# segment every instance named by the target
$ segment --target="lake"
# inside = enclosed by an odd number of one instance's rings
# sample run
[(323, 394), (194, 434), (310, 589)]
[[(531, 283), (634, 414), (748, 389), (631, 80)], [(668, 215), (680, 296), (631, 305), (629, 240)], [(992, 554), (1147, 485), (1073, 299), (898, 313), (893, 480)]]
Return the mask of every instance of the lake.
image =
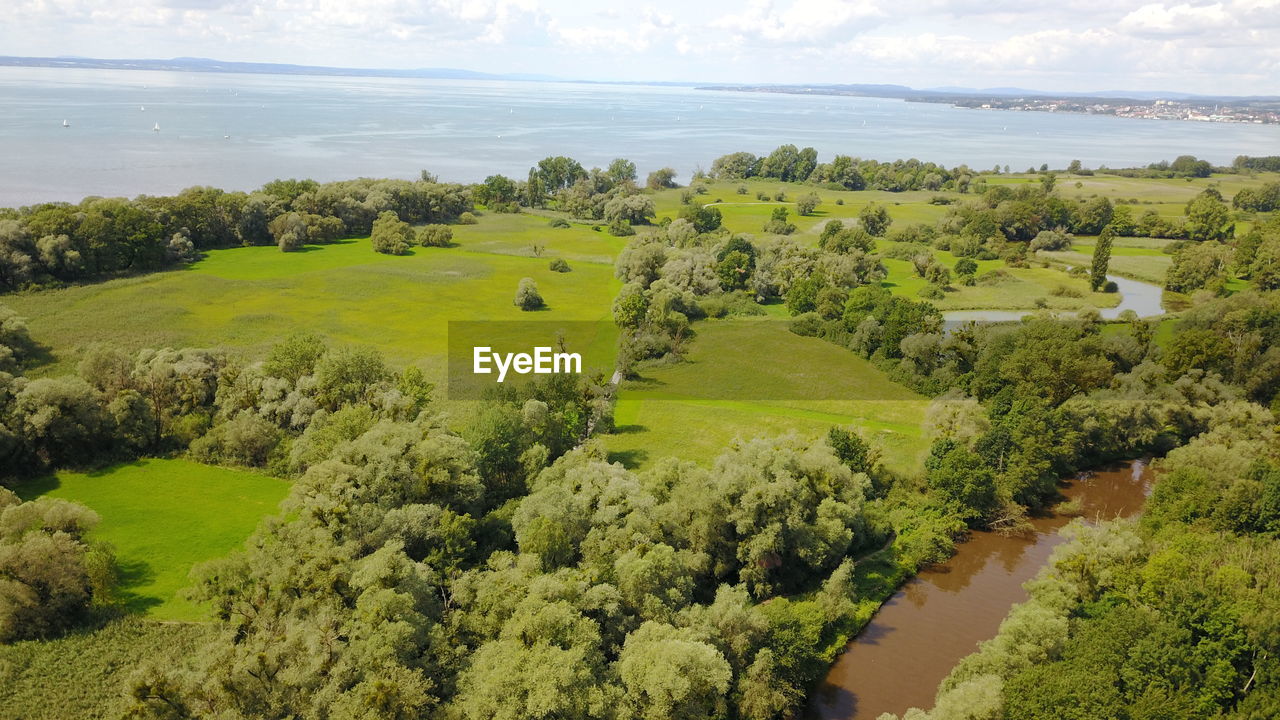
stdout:
[(1239, 154), (1266, 155), (1280, 147), (1280, 126), (1137, 120), (1083, 115), (972, 110), (887, 99), (787, 95), (633, 85), (300, 76), (0, 67), (0, 207), (101, 195), (167, 194), (195, 184), (246, 190), (278, 177), (309, 177), (323, 181), (363, 176), (414, 178), (424, 168), (449, 181), (474, 182), (496, 172), (523, 179), (529, 167), (547, 155), (570, 155), (590, 168), (624, 156), (636, 162), (642, 174), (664, 166), (675, 167), (683, 177), (721, 155), (740, 149), (762, 154), (785, 142), (816, 147), (823, 161), (838, 153), (884, 160), (913, 157), (949, 165), (1065, 167), (1071, 159), (1115, 167), (1141, 165), (1189, 153), (1223, 165)]

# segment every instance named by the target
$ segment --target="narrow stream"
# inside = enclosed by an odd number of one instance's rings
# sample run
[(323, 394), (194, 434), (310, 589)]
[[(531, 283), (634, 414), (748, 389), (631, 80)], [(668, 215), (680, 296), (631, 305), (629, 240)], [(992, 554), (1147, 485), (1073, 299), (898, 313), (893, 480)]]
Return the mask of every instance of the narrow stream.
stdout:
[[(912, 707), (931, 708), (938, 685), (960, 659), (976, 650), (978, 643), (992, 637), (1012, 606), (1028, 598), (1021, 585), (1036, 574), (1046, 562), (1053, 548), (1064, 540), (1055, 532), (1070, 521), (1069, 517), (1055, 516), (1034, 519), (1034, 536), (1010, 537), (988, 532), (973, 533), (952, 558), (936, 568), (923, 571), (894, 594), (840, 656), (812, 697), (809, 716), (826, 720), (873, 720), (885, 711), (900, 714)], [(1086, 519), (1107, 519), (1138, 514), (1154, 481), (1146, 462), (1135, 461), (1070, 480), (1061, 491), (1070, 499), (1080, 498)]]
[[(1116, 307), (1100, 309), (1101, 318), (1109, 320), (1117, 319), (1123, 311), (1132, 310), (1141, 318), (1163, 315), (1162, 299), (1163, 289), (1153, 284), (1109, 274), (1108, 279), (1116, 284), (1122, 300)], [(956, 310), (943, 313), (944, 326), (950, 330), (970, 321), (985, 322), (1005, 322), (1016, 321), (1032, 313), (1032, 311), (1014, 310)]]

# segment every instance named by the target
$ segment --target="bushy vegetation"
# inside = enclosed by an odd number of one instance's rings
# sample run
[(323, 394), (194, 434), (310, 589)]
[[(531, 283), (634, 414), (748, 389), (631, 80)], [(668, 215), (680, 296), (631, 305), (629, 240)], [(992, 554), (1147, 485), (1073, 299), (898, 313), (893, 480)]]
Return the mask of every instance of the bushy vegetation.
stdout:
[[(396, 220), (411, 223), (449, 223), (473, 208), (467, 187), (431, 181), (359, 180), (321, 184), (308, 180), (276, 180), (251, 193), (228, 192), (208, 187), (194, 187), (172, 197), (88, 198), (79, 204), (49, 203), (0, 212), (0, 290), (82, 281), (125, 273), (144, 272), (193, 261), (201, 251), (222, 247), (275, 244), (285, 251), (294, 251), (306, 244), (331, 242), (341, 237), (369, 236), (377, 219), (388, 213)], [(390, 239), (382, 252), (391, 252), (400, 245)]]
[(1140, 522), (1115, 521), (1095, 527), (1077, 522), (1063, 531), (1072, 541), (1056, 550), (1049, 564), (1029, 586), (1031, 600), (1014, 608), (995, 637), (957, 665), (941, 688), (933, 711), (910, 710), (902, 720), (1134, 717), (1270, 718), (1280, 711), (1280, 676), (1273, 661), (1280, 614), (1280, 578), (1275, 537), (1280, 530), (1280, 479), (1273, 416), (1258, 406), (1236, 405), (1209, 417), (1207, 430), (1160, 461), (1160, 478)]
[[(650, 174), (644, 193), (628, 160), (589, 170), (567, 157), (547, 157), (522, 181), (495, 175), (476, 185), (275, 182), (262, 189), (277, 210), (252, 242), (290, 249), (359, 232), (387, 259), (360, 248), (368, 262), (411, 264), (430, 254), (410, 247), (448, 247), (467, 216), (529, 231), (502, 251), (523, 263), (488, 300), (510, 314), (514, 306), (530, 311), (545, 305), (536, 283), (585, 279), (603, 259), (543, 260), (544, 236), (618, 248), (613, 318), (622, 335), (617, 370), (630, 377), (663, 363), (673, 379), (703, 319), (759, 314), (790, 315), (788, 340), (836, 353), (866, 377), (831, 379), (840, 392), (863, 390), (885, 415), (929, 406), (923, 462), (888, 464), (866, 417), (847, 427), (834, 411), (785, 410), (823, 428), (819, 439), (776, 432), (785, 420), (721, 445), (707, 464), (655, 456), (642, 472), (625, 468), (593, 436), (613, 429), (613, 386), (602, 377), (552, 379), (497, 391), (457, 414), (416, 365), (393, 366), (378, 351), (299, 333), (255, 360), (221, 350), (85, 348), (75, 375), (25, 377), (44, 352), (18, 315), (0, 308), (0, 457), (6, 481), (161, 454), (266, 471), (292, 482), (288, 497), (236, 552), (195, 568), (190, 602), (213, 612), (213, 627), (185, 636), (182, 656), (156, 655), (130, 672), (123, 712), (135, 717), (793, 718), (834, 655), (897, 585), (922, 566), (943, 560), (968, 529), (1025, 530), (1028, 516), (1057, 502), (1057, 479), (1110, 459), (1167, 454), (1162, 484), (1142, 527), (1087, 530), (1057, 559), (1027, 611), (955, 674), (936, 712), (972, 717), (1035, 717), (1105, 703), (1156, 714), (1268, 716), (1275, 694), (1273, 618), (1269, 541), (1279, 529), (1272, 413), (1280, 388), (1276, 340), (1280, 247), (1275, 222), (1260, 218), (1239, 238), (1225, 199), (1215, 188), (1184, 196), (1181, 219), (1063, 190), (1049, 172), (1028, 183), (986, 182), (977, 172), (911, 161), (876, 163), (785, 146), (761, 159), (743, 152), (717, 159), (709, 176), (759, 188), (755, 215), (722, 208), (702, 173), (680, 192), (669, 168)], [(1105, 327), (1095, 314), (945, 329), (935, 299), (1008, 285), (1037, 258), (1091, 238), (1101, 280), (1134, 236), (1176, 238), (1168, 285), (1184, 294), (1204, 288), (1230, 297), (1201, 297), (1164, 336), (1140, 318)], [(47, 637), (85, 626), (95, 605), (112, 601), (112, 560), (90, 533), (91, 513), (50, 498), (22, 504), (1, 498), (0, 608), (42, 621), (3, 624)], [(820, 194), (862, 191), (950, 193), (916, 223), (882, 195), (833, 218)], [(246, 242), (242, 230), (177, 229), (155, 220), (177, 263), (206, 248)], [(41, 232), (42, 206), (6, 214), (0, 240)], [(1055, 281), (1054, 302), (1085, 293), (1084, 280), (1043, 268)], [(725, 347), (751, 384), (754, 346), (734, 346), (731, 332)], [(6, 287), (72, 280), (49, 265)], [(40, 572), (53, 563), (73, 580), (54, 593)], [(1200, 161), (1177, 159), (1166, 171), (1200, 177)], [(33, 245), (83, 253), (72, 237)], [(158, 267), (147, 263), (111, 266), (104, 274)], [(283, 262), (307, 263), (306, 255), (270, 255)], [(709, 402), (704, 418), (729, 410)]]

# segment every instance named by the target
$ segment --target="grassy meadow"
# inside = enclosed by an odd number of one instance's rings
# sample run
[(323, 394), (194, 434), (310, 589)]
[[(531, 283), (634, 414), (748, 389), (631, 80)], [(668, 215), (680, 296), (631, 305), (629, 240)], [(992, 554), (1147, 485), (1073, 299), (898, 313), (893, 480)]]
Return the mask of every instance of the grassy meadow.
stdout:
[(641, 379), (626, 382), (620, 390), (615, 418), (618, 431), (604, 438), (613, 458), (635, 468), (667, 455), (707, 463), (736, 440), (792, 433), (817, 443), (833, 425), (859, 426), (882, 451), (887, 466), (900, 471), (913, 470), (928, 447), (920, 428), (927, 399), (889, 380), (878, 368), (858, 356), (828, 342), (791, 333), (785, 322), (769, 319), (700, 322), (685, 362), (643, 370)]
[(25, 484), (16, 489), (24, 500), (42, 496), (77, 501), (93, 509), (102, 518), (93, 536), (113, 546), (121, 571), (120, 598), (126, 608), (159, 620), (197, 621), (205, 619), (205, 610), (180, 596), (189, 583), (188, 574), (194, 564), (222, 556), (241, 545), (263, 516), (273, 513), (288, 491), (288, 482), (246, 471), (205, 465), (184, 460), (147, 459), (86, 473), (64, 472)]

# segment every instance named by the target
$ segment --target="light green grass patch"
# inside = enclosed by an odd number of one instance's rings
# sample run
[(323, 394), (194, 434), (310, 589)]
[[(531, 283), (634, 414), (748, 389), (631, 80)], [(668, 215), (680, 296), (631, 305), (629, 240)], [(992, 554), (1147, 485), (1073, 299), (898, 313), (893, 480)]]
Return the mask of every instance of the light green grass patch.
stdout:
[(113, 546), (122, 571), (121, 593), (127, 608), (164, 620), (202, 620), (207, 615), (203, 609), (178, 595), (189, 584), (188, 573), (196, 563), (223, 556), (241, 545), (263, 517), (274, 512), (289, 490), (288, 482), (251, 472), (204, 465), (184, 460), (147, 459), (87, 473), (65, 472), (18, 487), (18, 492), (25, 500), (37, 497), (59, 498), (81, 502), (102, 516), (93, 536)]
[(768, 319), (708, 321), (697, 324), (698, 335), (689, 348), (687, 362), (645, 369), (640, 380), (623, 384), (615, 416), (619, 431), (603, 438), (614, 457), (633, 466), (645, 466), (666, 455), (706, 463), (727, 449), (734, 440), (794, 433), (811, 442), (818, 442), (833, 425), (854, 425), (883, 449), (886, 465), (903, 472), (917, 468), (926, 446), (920, 430), (927, 399), (889, 380), (878, 368), (847, 350), (819, 339), (799, 337), (788, 330), (786, 323)]

